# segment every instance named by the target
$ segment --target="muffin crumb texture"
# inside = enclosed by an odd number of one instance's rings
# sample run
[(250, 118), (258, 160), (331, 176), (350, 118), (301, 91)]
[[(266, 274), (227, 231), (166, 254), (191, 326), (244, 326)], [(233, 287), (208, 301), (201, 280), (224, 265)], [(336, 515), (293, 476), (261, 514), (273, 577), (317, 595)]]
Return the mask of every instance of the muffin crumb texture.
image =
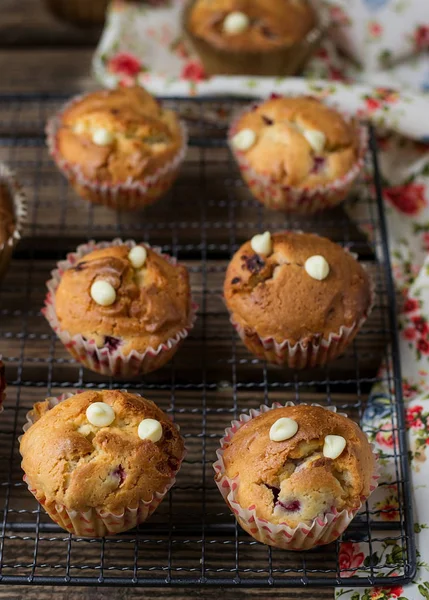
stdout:
[[(292, 345), (316, 339), (328, 339), (330, 334), (338, 333), (343, 326), (351, 327), (365, 317), (370, 308), (371, 292), (367, 273), (355, 258), (333, 242), (317, 235), (292, 232), (271, 234), (271, 252), (268, 256), (255, 253), (251, 241), (245, 243), (232, 258), (227, 270), (224, 287), (225, 300), (234, 321), (250, 335), (255, 333), (261, 338), (271, 338), (280, 343), (286, 340)], [(309, 275), (305, 267), (307, 259), (315, 256), (322, 257), (328, 266), (324, 264), (323, 277), (318, 273)]]
[[(173, 264), (147, 246), (135, 246), (132, 251), (126, 244), (95, 250), (81, 258), (74, 266), (63, 273), (56, 292), (55, 303), (56, 312), (61, 328), (73, 335), (81, 335), (88, 341), (94, 341), (98, 348), (105, 347), (111, 352), (119, 350), (126, 356), (133, 350), (143, 353), (150, 348), (156, 349), (189, 325), (191, 306), (188, 272), (184, 266)], [(144, 252), (135, 251), (140, 247)], [(136, 261), (137, 254), (140, 260)]]
[(188, 26), (193, 35), (204, 40), (219, 50), (226, 50), (238, 52), (265, 52), (291, 46), (305, 37), (316, 24), (316, 17), (313, 9), (307, 0), (244, 0), (197, 0), (191, 10)]
[[(252, 419), (239, 429), (225, 448), (223, 456), (226, 475), (232, 479), (238, 476), (239, 482), (234, 498), (244, 508), (254, 507), (258, 517), (275, 524), (285, 524), (293, 528), (302, 523), (309, 523), (331, 511), (354, 510), (361, 504), (361, 497), (369, 495), (372, 477), (374, 473), (374, 459), (371, 447), (365, 435), (355, 423), (346, 417), (316, 406), (300, 405), (273, 409)], [(270, 430), (277, 421), (284, 418), (294, 420), (298, 425), (296, 433), (291, 438), (280, 441), (270, 439)], [(334, 459), (324, 456), (325, 438), (331, 436), (343, 437), (346, 443), (344, 450)]]
[(233, 149), (243, 157), (247, 165), (258, 175), (267, 176), (272, 181), (285, 186), (297, 188), (313, 188), (327, 184), (346, 175), (356, 163), (358, 159), (359, 136), (357, 127), (354, 121), (347, 122), (338, 112), (319, 101), (310, 97), (275, 97), (264, 102), (243, 114), (236, 123), (232, 133), (231, 142)]
[[(20, 449), (23, 469), (30, 487), (36, 491), (36, 498), (41, 499), (49, 513), (49, 506), (57, 504), (66, 506), (68, 510), (84, 512), (91, 508), (120, 515), (126, 507), (137, 507), (140, 501), (150, 501), (156, 492), (162, 493), (179, 468), (184, 452), (183, 441), (176, 427), (154, 403), (141, 397), (120, 391), (82, 392), (49, 409), (47, 401), (36, 404), (34, 410), (36, 421), (22, 437)], [(115, 417), (109, 426), (94, 426), (87, 418), (88, 407), (98, 402), (106, 404), (115, 412)], [(138, 434), (139, 425), (143, 419), (154, 419), (162, 425), (162, 437), (155, 443), (149, 439), (141, 439)]]
[(180, 124), (173, 111), (163, 109), (156, 99), (139, 86), (131, 88), (121, 88), (112, 91), (106, 90), (90, 93), (67, 108), (62, 115), (56, 139), (57, 148), (61, 157), (70, 165), (79, 167), (84, 176), (94, 181), (116, 184), (142, 180), (146, 177), (152, 175), (175, 158), (183, 144)]

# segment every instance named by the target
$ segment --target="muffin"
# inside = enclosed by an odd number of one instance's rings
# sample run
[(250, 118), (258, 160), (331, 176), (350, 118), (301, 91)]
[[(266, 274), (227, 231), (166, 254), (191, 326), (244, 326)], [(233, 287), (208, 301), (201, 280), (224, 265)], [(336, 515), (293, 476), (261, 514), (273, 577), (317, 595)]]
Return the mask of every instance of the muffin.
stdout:
[(372, 287), (368, 274), (353, 255), (328, 239), (314, 234), (298, 232), (284, 232), (272, 234), (266, 232), (257, 235), (241, 246), (232, 259), (227, 269), (224, 287), (224, 298), (231, 315), (231, 321), (248, 349), (258, 357), (272, 363), (298, 369), (321, 366), (339, 356), (352, 341), (369, 314), (372, 303)]
[(226, 430), (215, 466), (215, 479), (219, 489), (242, 527), (257, 540), (266, 544), (292, 550), (310, 549), (314, 546), (329, 543), (341, 535), (365, 500), (376, 486), (377, 477), (374, 453), (365, 435), (356, 424), (345, 416), (319, 406), (289, 404), (285, 406), (262, 407), (248, 415), (243, 415)]
[(345, 199), (363, 166), (366, 147), (366, 131), (353, 119), (347, 119), (334, 109), (311, 97), (273, 97), (242, 112), (233, 123), (229, 132), (230, 147), (244, 179), (255, 198), (269, 208), (293, 213), (308, 214), (337, 205)]
[(44, 314), (51, 326), (74, 358), (93, 371), (110, 376), (126, 376), (144, 374), (160, 368), (171, 359), (193, 325), (195, 307), (192, 303), (187, 269), (167, 255), (162, 254), (146, 244), (137, 245), (130, 241), (115, 240), (114, 242), (91, 243), (78, 247), (77, 252), (68, 255), (67, 260), (59, 263), (47, 285), (49, 290), (45, 302)]
[(6, 398), (6, 392), (5, 394), (6, 386), (6, 380), (5, 369), (4, 364), (2, 360), (2, 356), (0, 354), (0, 411), (4, 410), (3, 409), (3, 404)]
[(179, 167), (185, 156), (187, 137), (185, 129), (173, 111), (162, 108), (156, 99), (140, 87), (98, 91), (72, 99), (47, 125), (47, 142), (53, 159), (79, 195), (93, 203), (102, 204), (118, 209), (133, 210), (152, 204), (170, 188), (177, 175)]
[(279, 76), (292, 75), (302, 68), (321, 41), (326, 24), (321, 23), (309, 1), (283, 0), (191, 0), (184, 11), (184, 30), (202, 61), (208, 74), (213, 74)]
[(102, 24), (104, 22), (107, 9), (109, 4), (109, 0), (77, 0), (44, 0), (47, 7), (54, 15), (68, 22), (81, 26), (93, 26)]
[(101, 536), (125, 531), (145, 521), (157, 507), (174, 482), (184, 456), (184, 443), (175, 425), (154, 403), (140, 396), (117, 390), (79, 392), (63, 400), (52, 398), (36, 404), (28, 416), (26, 430), (20, 441), (20, 450), (25, 480), (30, 490), (52, 519), (66, 530), (80, 536)]
[(9, 264), (14, 249), (20, 239), (26, 213), (26, 204), (24, 195), (21, 189), (9, 168), (4, 164), (0, 162), (0, 277), (4, 274)]

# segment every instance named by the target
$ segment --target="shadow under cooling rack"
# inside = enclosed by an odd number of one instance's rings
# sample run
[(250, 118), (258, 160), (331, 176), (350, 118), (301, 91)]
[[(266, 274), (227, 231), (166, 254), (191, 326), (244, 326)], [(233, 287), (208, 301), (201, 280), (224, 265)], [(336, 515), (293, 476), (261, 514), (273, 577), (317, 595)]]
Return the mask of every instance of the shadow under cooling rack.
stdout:
[[(179, 111), (190, 129), (192, 143), (178, 181), (166, 198), (139, 213), (129, 214), (91, 205), (77, 198), (52, 163), (45, 148), (43, 134), (45, 120), (62, 104), (62, 96), (0, 96), (0, 157), (16, 170), (29, 196), (29, 219), (25, 234), (0, 289), (0, 349), (5, 358), (9, 384), (7, 401), (0, 422), (0, 579), (1, 583), (148, 586), (177, 585), (243, 586), (382, 585), (410, 581), (416, 568), (408, 468), (397, 349), (394, 290), (390, 269), (374, 139), (373, 135), (366, 168), (376, 186), (360, 187), (344, 206), (313, 218), (297, 219), (263, 209), (248, 193), (225, 145), (225, 131), (231, 113), (240, 102), (232, 100), (167, 100), (167, 104)], [(366, 409), (369, 393), (376, 383), (396, 390), (386, 408), (392, 420), (394, 449), (383, 457), (391, 466), (395, 479), (381, 482), (381, 486), (397, 486), (400, 501), (395, 522), (383, 520), (383, 511), (366, 504), (342, 537), (332, 545), (305, 552), (287, 552), (258, 544), (238, 527), (214, 484), (212, 467), (222, 431), (240, 412), (277, 401), (315, 402), (342, 410), (359, 423)], [(156, 402), (179, 423), (189, 451), (173, 489), (150, 520), (135, 530), (115, 537), (87, 539), (70, 536), (50, 521), (23, 484), (17, 440), (27, 413), (34, 402), (73, 389), (125, 388), (143, 394)], [(144, 378), (126, 381), (112, 380), (82, 369), (58, 342), (40, 312), (50, 271), (64, 254), (90, 239), (111, 239), (115, 237), (130, 238), (160, 246), (189, 267), (194, 297), (200, 307), (197, 325), (172, 363)], [(296, 373), (267, 365), (248, 354), (233, 332), (221, 296), (224, 272), (229, 259), (240, 244), (257, 232), (295, 228), (323, 234), (357, 253), (373, 277), (377, 291), (373, 313), (345, 355), (324, 369)], [(355, 541), (370, 558), (351, 578), (339, 560), (339, 553)], [(373, 551), (379, 542), (396, 546), (396, 553), (390, 555), (388, 567), (396, 576), (386, 578), (386, 565), (376, 562)], [(386, 368), (379, 374), (379, 365), (384, 361)]]

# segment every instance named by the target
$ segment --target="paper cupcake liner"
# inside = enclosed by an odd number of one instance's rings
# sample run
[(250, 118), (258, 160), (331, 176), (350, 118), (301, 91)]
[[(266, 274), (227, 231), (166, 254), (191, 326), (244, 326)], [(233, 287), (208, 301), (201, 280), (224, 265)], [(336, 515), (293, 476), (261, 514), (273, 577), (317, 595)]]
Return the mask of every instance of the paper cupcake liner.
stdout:
[(4, 274), (10, 261), (14, 249), (17, 245), (21, 237), (23, 228), (27, 214), (27, 204), (25, 195), (17, 181), (14, 174), (6, 164), (0, 162), (0, 185), (4, 184), (9, 192), (12, 201), (15, 220), (15, 228), (12, 236), (3, 243), (0, 243), (0, 279)]
[[(287, 340), (278, 342), (272, 337), (261, 337), (253, 328), (239, 324), (230, 313), (230, 321), (248, 350), (261, 359), (270, 363), (295, 369), (321, 367), (332, 361), (344, 353), (366, 321), (372, 310), (375, 300), (375, 285), (371, 276), (367, 272), (370, 288), (370, 302), (367, 310), (361, 318), (350, 326), (341, 326), (338, 332), (332, 332), (326, 340), (320, 334), (292, 344)], [(357, 254), (344, 250), (357, 259)]]
[[(53, 521), (69, 532), (79, 536), (87, 537), (113, 535), (133, 528), (142, 523), (151, 516), (175, 482), (179, 470), (186, 454), (186, 449), (180, 460), (174, 475), (162, 492), (156, 492), (150, 501), (141, 500), (137, 507), (125, 507), (122, 513), (118, 514), (92, 508), (87, 511), (81, 512), (68, 509), (65, 505), (46, 501), (46, 496), (32, 486), (25, 474), (23, 478), (29, 489)], [(47, 398), (50, 409), (66, 399), (72, 397), (76, 393), (66, 393), (56, 397)], [(25, 433), (34, 423), (34, 413), (32, 409), (26, 416), (26, 422), (23, 428)]]
[(57, 145), (57, 133), (61, 123), (63, 113), (76, 103), (84, 99), (87, 94), (83, 94), (74, 98), (64, 105), (60, 112), (47, 121), (46, 130), (46, 139), (49, 152), (54, 161), (59, 169), (68, 180), (78, 195), (93, 203), (107, 206), (114, 209), (127, 210), (137, 210), (154, 203), (170, 189), (176, 178), (187, 151), (188, 137), (187, 129), (184, 123), (180, 121), (182, 145), (176, 156), (153, 174), (137, 181), (131, 180), (117, 184), (106, 182), (95, 181), (86, 177), (79, 166), (68, 162), (62, 158)]
[[(301, 523), (293, 529), (285, 524), (274, 524), (257, 516), (255, 506), (244, 508), (236, 501), (236, 492), (240, 484), (239, 477), (231, 478), (226, 475), (223, 455), (226, 444), (230, 442), (234, 434), (247, 422), (261, 414), (282, 406), (294, 406), (295, 402), (288, 402), (283, 405), (275, 402), (272, 406), (261, 405), (259, 409), (251, 409), (249, 414), (241, 414), (238, 420), (232, 421), (231, 426), (226, 429), (224, 437), (220, 441), (220, 447), (217, 451), (218, 460), (212, 465), (215, 471), (215, 481), (224, 499), (231, 509), (238, 522), (244, 530), (261, 543), (287, 550), (308, 550), (316, 546), (328, 544), (338, 538), (346, 529), (367, 498), (362, 495), (360, 504), (352, 509), (339, 512), (333, 506), (330, 512), (325, 515), (317, 517), (312, 523)], [(375, 462), (375, 469), (371, 479), (370, 494), (377, 488), (379, 476), (377, 456), (372, 445)], [(337, 412), (335, 407), (322, 407), (333, 412)], [(321, 406), (316, 403), (311, 406)], [(346, 417), (344, 413), (339, 413)]]
[[(267, 175), (262, 175), (256, 172), (250, 165), (243, 152), (235, 149), (231, 141), (237, 129), (239, 119), (245, 114), (261, 104), (254, 103), (238, 113), (233, 120), (228, 133), (229, 146), (238, 165), (242, 176), (253, 196), (266, 207), (271, 209), (295, 214), (310, 215), (317, 212), (335, 207), (345, 199), (362, 170), (364, 166), (368, 143), (368, 136), (367, 129), (361, 125), (355, 124), (359, 139), (358, 157), (351, 169), (343, 176), (323, 185), (308, 188), (304, 187), (298, 188), (284, 185)], [(349, 116), (338, 111), (348, 123), (352, 120)]]
[[(124, 241), (117, 238), (112, 241), (96, 243), (93, 241), (79, 246), (75, 252), (67, 255), (67, 259), (59, 262), (56, 269), (51, 272), (52, 279), (47, 282), (48, 293), (45, 298), (45, 305), (42, 312), (56, 334), (72, 356), (89, 369), (102, 375), (127, 377), (145, 374), (160, 368), (172, 358), (193, 327), (196, 319), (197, 305), (191, 301), (191, 307), (188, 324), (171, 337), (156, 348), (148, 347), (144, 353), (140, 353), (134, 350), (125, 356), (120, 349), (111, 350), (104, 346), (99, 349), (94, 341), (85, 339), (82, 335), (72, 335), (61, 327), (56, 313), (55, 302), (55, 295), (63, 273), (77, 262), (84, 256), (96, 249), (106, 248), (125, 244), (131, 249), (137, 244), (132, 240)], [(177, 264), (176, 259), (161, 252), (160, 248), (152, 247), (150, 248), (173, 265)]]

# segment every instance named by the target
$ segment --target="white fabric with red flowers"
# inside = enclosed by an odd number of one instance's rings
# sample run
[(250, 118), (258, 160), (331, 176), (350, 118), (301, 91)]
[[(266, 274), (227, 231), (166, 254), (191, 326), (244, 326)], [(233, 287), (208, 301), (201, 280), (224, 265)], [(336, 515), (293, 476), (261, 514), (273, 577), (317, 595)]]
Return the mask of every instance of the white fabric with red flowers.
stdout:
[[(331, 41), (327, 41), (307, 67), (311, 79), (294, 78), (282, 79), (239, 77), (214, 77), (208, 80), (197, 58), (191, 55), (182, 37), (180, 21), (184, 0), (152, 1), (157, 7), (114, 0), (109, 13), (106, 28), (93, 61), (95, 75), (107, 87), (140, 83), (157, 95), (183, 96), (211, 94), (264, 97), (272, 93), (309, 93), (337, 105), (344, 111), (369, 118), (377, 127), (392, 261), (397, 287), (404, 300), (400, 316), (400, 347), (412, 462), (412, 482), (415, 505), (417, 543), (420, 555), (418, 576), (415, 584), (403, 588), (399, 586), (353, 590), (341, 589), (336, 591), (336, 597), (345, 600), (429, 599), (429, 459), (429, 386), (429, 144), (429, 96), (415, 90), (429, 90), (429, 58), (427, 52), (387, 72), (359, 71), (339, 58)], [(339, 26), (336, 35), (354, 56), (371, 69), (379, 68), (380, 60), (393, 59), (429, 47), (429, 0), (318, 0), (330, 3), (333, 18)], [(379, 487), (370, 499), (371, 507), (379, 512), (381, 520), (396, 521), (400, 516), (395, 475), (387, 467), (394, 462), (382, 458), (393, 452), (392, 424), (389, 418), (389, 390), (378, 386), (372, 392), (362, 424), (381, 454), (382, 478), (388, 484)], [(341, 544), (340, 563), (342, 576), (357, 574), (368, 559), (368, 543)], [(402, 549), (392, 541), (372, 545), (371, 564), (386, 565), (385, 576), (396, 574), (388, 565), (397, 563)], [(362, 221), (362, 205), (354, 205), (354, 210)], [(388, 29), (387, 23), (394, 23), (394, 36)]]

